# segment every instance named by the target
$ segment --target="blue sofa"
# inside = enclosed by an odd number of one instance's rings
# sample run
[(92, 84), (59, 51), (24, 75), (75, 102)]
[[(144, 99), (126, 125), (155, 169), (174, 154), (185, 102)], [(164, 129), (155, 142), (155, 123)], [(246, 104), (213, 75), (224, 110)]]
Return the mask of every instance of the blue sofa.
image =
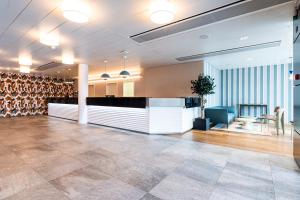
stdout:
[(228, 127), (230, 123), (234, 121), (237, 115), (236, 116), (236, 111), (235, 107), (219, 106), (215, 106), (217, 107), (213, 107), (207, 108), (205, 110), (205, 116), (206, 118), (210, 118), (210, 121), (214, 124), (218, 124), (220, 123), (228, 125), (226, 126)]

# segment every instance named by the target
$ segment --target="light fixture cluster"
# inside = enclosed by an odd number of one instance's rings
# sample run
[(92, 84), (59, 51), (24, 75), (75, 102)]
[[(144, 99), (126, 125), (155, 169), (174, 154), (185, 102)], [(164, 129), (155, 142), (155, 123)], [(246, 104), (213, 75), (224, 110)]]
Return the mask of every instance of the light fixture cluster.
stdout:
[[(91, 14), (91, 7), (88, 5), (87, 0), (63, 0), (61, 6), (62, 13), (65, 18), (70, 21), (77, 23), (85, 23), (89, 21)], [(163, 24), (170, 23), (175, 17), (175, 8), (173, 4), (168, 0), (153, 0), (150, 6), (151, 17), (150, 18), (153, 22), (159, 24)], [(41, 43), (54, 49), (60, 45), (60, 40), (59, 33), (57, 30), (53, 30), (49, 32), (41, 32), (39, 40)], [(32, 64), (32, 60), (31, 55), (23, 56), (22, 54), (19, 58), (20, 70), (21, 73), (30, 73), (30, 67)], [(62, 63), (70, 65), (74, 63), (74, 56), (71, 52), (67, 54), (63, 53), (62, 58)], [(125, 55), (123, 56), (124, 64), (124, 68), (119, 75), (124, 78), (126, 78), (131, 75), (126, 69), (126, 62), (127, 56)], [(106, 67), (107, 61), (105, 67), (105, 73), (101, 75), (101, 78), (106, 80), (110, 78), (110, 75), (106, 71)]]
[[(123, 78), (127, 78), (131, 76), (130, 72), (126, 70), (126, 63), (128, 51), (124, 50), (125, 51), (121, 51), (121, 54), (123, 54), (123, 70), (119, 73), (119, 77)], [(108, 61), (106, 60), (104, 61), (105, 65), (105, 73), (102, 74), (101, 77), (102, 80), (107, 80), (111, 78), (111, 77), (107, 72), (107, 63)]]
[[(125, 79), (123, 78), (118, 75), (115, 76), (110, 76), (110, 78), (105, 80), (106, 79), (100, 79), (102, 78), (98, 79), (100, 78), (89, 79), (88, 83), (90, 84), (101, 83), (108, 81), (106, 80), (115, 81), (121, 81)], [(125, 80), (136, 80), (142, 78), (142, 76), (138, 74), (134, 74), (132, 75)]]
[[(86, 0), (63, 0), (61, 7), (62, 12), (64, 17), (69, 20), (76, 23), (84, 23), (88, 22), (91, 14), (91, 10), (89, 5), (87, 4)], [(48, 31), (42, 31), (40, 32), (39, 39), (40, 43), (41, 43), (54, 49), (60, 45), (60, 39), (59, 32), (56, 30)], [(20, 54), (19, 56), (20, 72), (23, 73), (30, 73), (30, 68), (32, 64), (32, 58), (31, 54), (27, 53), (28, 54)], [(63, 52), (62, 55), (62, 63), (65, 64), (70, 65), (74, 64), (74, 56), (73, 52), (69, 51), (67, 52)]]

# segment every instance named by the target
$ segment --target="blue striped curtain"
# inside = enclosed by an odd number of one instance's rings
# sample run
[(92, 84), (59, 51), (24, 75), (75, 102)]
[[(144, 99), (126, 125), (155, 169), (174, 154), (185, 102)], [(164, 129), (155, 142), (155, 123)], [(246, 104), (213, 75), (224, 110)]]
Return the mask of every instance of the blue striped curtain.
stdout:
[[(238, 109), (238, 104), (268, 104), (268, 113), (273, 115), (274, 107), (279, 106), (285, 110), (286, 116), (286, 120), (293, 120), (293, 111), (292, 107), (293, 103), (292, 84), (292, 80), (289, 79), (289, 70), (292, 70), (292, 64), (281, 64), (277, 65), (273, 65), (249, 67), (220, 70), (220, 101), (222, 106), (236, 106)], [(253, 107), (248, 107), (243, 109), (241, 115), (248, 116), (260, 116), (263, 112), (263, 108)]]

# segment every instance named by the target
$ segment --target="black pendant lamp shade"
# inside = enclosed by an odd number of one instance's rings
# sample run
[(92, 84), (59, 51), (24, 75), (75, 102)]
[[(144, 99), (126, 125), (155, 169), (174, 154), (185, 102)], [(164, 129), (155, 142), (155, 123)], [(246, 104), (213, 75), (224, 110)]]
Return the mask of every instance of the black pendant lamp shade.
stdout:
[(101, 75), (101, 79), (105, 80), (110, 79), (110, 75), (106, 73), (104, 73)]
[(120, 76), (124, 77), (125, 78), (131, 75), (130, 74), (128, 71), (124, 70), (120, 72)]
[(131, 75), (130, 74), (125, 68), (126, 68), (126, 61), (127, 57), (125, 54), (123, 57), (124, 64), (124, 68), (120, 73), (119, 75), (124, 78), (126, 78)]
[(105, 73), (104, 73), (101, 75), (101, 79), (106, 80), (111, 78), (109, 74), (107, 72), (106, 74), (107, 62), (109, 61), (106, 60), (104, 61), (105, 65)]

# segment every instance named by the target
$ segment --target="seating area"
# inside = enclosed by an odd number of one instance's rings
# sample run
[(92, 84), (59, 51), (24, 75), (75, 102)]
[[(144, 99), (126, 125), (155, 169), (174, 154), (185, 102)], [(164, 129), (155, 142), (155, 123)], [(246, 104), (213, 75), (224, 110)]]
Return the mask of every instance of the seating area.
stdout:
[(232, 123), (235, 119), (237, 116), (235, 108), (231, 106), (232, 107), (224, 106), (215, 106), (217, 107), (213, 107), (207, 108), (205, 110), (205, 117), (210, 119), (210, 121), (212, 124), (213, 125), (222, 124), (226, 124), (227, 126), (228, 127), (230, 123)]
[[(219, 130), (235, 132), (241, 133), (245, 133), (267, 135), (271, 136), (274, 135), (285, 135), (286, 132), (291, 137), (291, 128), (292, 122), (288, 123), (285, 123), (285, 114), (284, 110), (279, 107), (275, 107), (274, 114), (265, 114), (257, 117), (251, 116), (239, 116), (235, 107), (233, 106), (216, 106), (214, 107), (210, 107), (205, 109), (205, 118), (208, 118), (210, 122), (210, 128), (214, 130)], [(287, 128), (290, 131), (286, 131)]]

